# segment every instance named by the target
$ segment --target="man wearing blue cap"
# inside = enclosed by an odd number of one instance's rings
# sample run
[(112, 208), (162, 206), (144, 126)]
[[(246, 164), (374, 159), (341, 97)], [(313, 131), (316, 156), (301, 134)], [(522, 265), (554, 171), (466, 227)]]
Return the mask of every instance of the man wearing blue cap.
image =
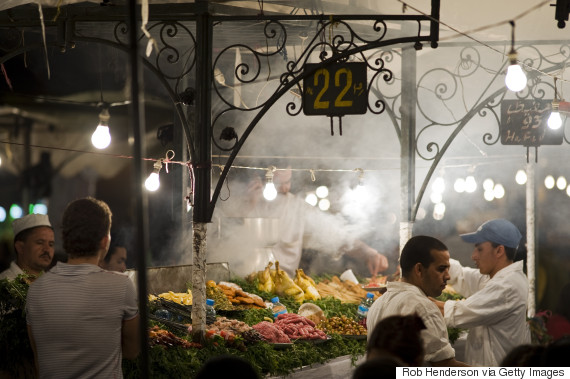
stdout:
[(441, 309), (448, 327), (455, 327), (469, 329), (465, 354), (467, 363), (476, 366), (499, 366), (503, 358), (516, 346), (530, 343), (530, 333), (526, 320), (528, 288), (527, 278), (523, 271), (523, 261), (514, 262), (516, 252), (522, 236), (516, 226), (504, 219), (494, 219), (484, 223), (475, 232), (460, 235), (464, 241), (475, 245), (472, 257), (478, 269), (462, 267), (458, 261), (450, 258), (450, 279), (448, 283), (467, 300), (439, 302), (434, 300)]

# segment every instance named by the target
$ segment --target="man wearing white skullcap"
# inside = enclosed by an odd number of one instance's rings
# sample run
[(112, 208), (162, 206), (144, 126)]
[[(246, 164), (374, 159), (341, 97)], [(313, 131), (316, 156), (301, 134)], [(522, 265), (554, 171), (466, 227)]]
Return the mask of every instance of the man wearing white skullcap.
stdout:
[(14, 233), (14, 246), (16, 254), (16, 260), (12, 262), (9, 268), (0, 273), (0, 279), (14, 279), (19, 275), (24, 273), (32, 275), (37, 277), (44, 271), (49, 268), (54, 255), (54, 246), (55, 242), (53, 229), (47, 215), (35, 214), (30, 214), (13, 221), (12, 225)]

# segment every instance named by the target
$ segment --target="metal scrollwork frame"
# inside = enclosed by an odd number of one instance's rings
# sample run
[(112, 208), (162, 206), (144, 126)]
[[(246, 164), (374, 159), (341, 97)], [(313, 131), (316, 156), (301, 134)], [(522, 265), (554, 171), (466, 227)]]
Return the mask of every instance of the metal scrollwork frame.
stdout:
[[(158, 51), (154, 51), (149, 57), (145, 57), (142, 61), (144, 65), (162, 85), (174, 105), (178, 117), (184, 130), (188, 147), (192, 155), (194, 151), (194, 146), (191, 139), (190, 123), (185, 114), (184, 103), (180, 98), (180, 94), (184, 91), (181, 87), (192, 71), (196, 63), (196, 57), (194, 53), (196, 49), (196, 38), (193, 31), (181, 22), (172, 20), (150, 22), (147, 29), (153, 38), (157, 41)], [(72, 29), (70, 36), (71, 41), (67, 41), (68, 44), (77, 41), (100, 43), (112, 46), (125, 52), (129, 52), (129, 46), (125, 40), (128, 36), (129, 28), (125, 21), (115, 22), (113, 29), (113, 40), (84, 35), (78, 32), (76, 27)], [(186, 51), (180, 51), (170, 40), (183, 37), (188, 42)], [(146, 37), (141, 31), (138, 38), (139, 43), (144, 42)], [(182, 57), (187, 55), (188, 59), (182, 62)]]
[[(383, 56), (367, 57), (365, 52), (379, 50), (392, 45), (411, 44), (419, 48), (425, 42), (437, 47), (439, 35), (439, 1), (432, 0), (432, 16), (414, 15), (385, 15), (381, 16), (359, 15), (330, 16), (326, 15), (238, 16), (210, 16), (215, 41), (215, 28), (218, 24), (248, 21), (252, 24), (263, 22), (266, 41), (272, 40), (276, 47), (271, 51), (260, 52), (244, 43), (230, 43), (219, 51), (212, 63), (213, 74), (222, 55), (236, 48), (247, 50), (257, 63), (253, 66), (247, 63), (239, 64), (234, 70), (233, 79), (241, 84), (256, 81), (260, 76), (259, 69), (265, 60), (280, 53), (287, 62), (283, 71), (278, 75), (278, 85), (268, 98), (251, 108), (236, 106), (226, 99), (214, 76), (209, 79), (213, 84), (215, 95), (225, 107), (212, 117), (211, 130), (217, 128), (221, 116), (233, 110), (258, 112), (240, 136), (225, 129), (224, 137), (233, 141), (229, 147), (213, 141), (218, 148), (230, 152), (206, 213), (206, 223), (210, 220), (223, 183), (232, 164), (242, 145), (258, 122), (275, 102), (294, 87), (300, 92), (301, 82), (308, 73), (303, 72), (303, 65), (311, 59), (320, 62), (318, 67), (324, 67), (335, 62), (359, 58), (366, 63), (373, 74), (369, 82), (369, 99), (368, 108), (372, 113), (379, 114), (385, 111), (387, 107), (381, 94), (372, 88), (371, 83), (380, 78), (386, 82), (391, 81), (393, 77)], [(183, 127), (191, 159), (196, 159), (196, 148), (191, 127), (193, 120), (189, 120), (181, 96), (181, 86), (189, 76), (196, 64), (197, 34), (184, 24), (188, 22), (198, 23), (199, 16), (194, 6), (181, 4), (167, 7), (150, 5), (148, 29), (160, 46), (152, 57), (143, 59), (143, 64), (162, 84), (173, 103), (179, 119)], [(64, 50), (80, 41), (99, 43), (115, 47), (123, 51), (128, 51), (126, 40), (128, 26), (123, 22), (126, 12), (125, 8), (118, 6), (111, 8), (87, 8), (68, 6), (60, 13), (55, 9), (44, 9), (45, 28), (56, 32), (50, 33), (46, 45)], [(288, 28), (298, 23), (309, 23), (316, 26), (311, 39), (298, 58), (288, 60), (287, 41)], [(19, 25), (11, 18), (0, 20), (0, 28), (41, 28), (38, 20), (30, 26), (29, 19)], [(0, 57), (0, 63), (32, 49), (42, 49), (43, 43), (21, 46)], [(398, 37), (390, 36), (386, 21), (404, 23), (408, 31)], [(82, 23), (98, 23), (103, 25), (103, 34), (86, 35), (80, 27)], [(303, 108), (294, 101), (285, 105), (288, 115), (298, 115)], [(185, 52), (170, 41), (185, 34)], [(366, 33), (361, 33), (362, 24), (372, 23)], [(139, 42), (144, 43), (144, 34), (139, 31)], [(370, 92), (377, 97), (371, 101)], [(213, 140), (217, 136), (212, 132)]]
[[(386, 66), (385, 56), (392, 60), (392, 53), (381, 53), (377, 55), (381, 48), (401, 43), (413, 43), (417, 46), (429, 41), (434, 45), (433, 35), (421, 36), (421, 22), (428, 20), (418, 17), (405, 19), (418, 24), (409, 37), (386, 39), (387, 31), (385, 19), (381, 17), (359, 16), (341, 16), (329, 17), (302, 17), (301, 20), (317, 20), (315, 29), (310, 39), (306, 36), (307, 44), (302, 50), (297, 58), (286, 62), (285, 69), (278, 77), (278, 86), (268, 98), (250, 108), (234, 104), (229, 98), (225, 97), (222, 87), (226, 87), (225, 82), (221, 83), (216, 80), (218, 66), (222, 56), (235, 49), (244, 49), (250, 53), (255, 64), (239, 63), (233, 70), (233, 81), (239, 85), (255, 81), (260, 75), (262, 62), (269, 57), (281, 54), (286, 51), (287, 35), (288, 30), (283, 21), (267, 18), (264, 30), (265, 36), (276, 40), (275, 51), (260, 52), (242, 43), (231, 44), (223, 48), (213, 60), (214, 76), (213, 81), (215, 93), (226, 107), (213, 116), (211, 125), (213, 144), (221, 150), (230, 152), (213, 194), (210, 217), (226, 177), (233, 162), (245, 141), (258, 122), (271, 106), (287, 92), (296, 89), (298, 93), (302, 93), (301, 81), (315, 70), (333, 63), (357, 59), (366, 62), (368, 69), (373, 72), (368, 81), (367, 91), (368, 95), (368, 109), (375, 114), (382, 114), (387, 108), (382, 94), (375, 90), (372, 84), (380, 79), (387, 83), (393, 82), (393, 73)], [(259, 112), (240, 135), (226, 126), (222, 125), (222, 117), (234, 110)], [(372, 22), (371, 30), (375, 37), (371, 38), (364, 36), (349, 23), (355, 20)], [(302, 104), (290, 100), (285, 106), (286, 112), (291, 116), (299, 115), (302, 110)], [(305, 71), (303, 66), (311, 60), (320, 62), (312, 71)], [(374, 51), (370, 56), (366, 56), (365, 51)], [(215, 133), (216, 127), (222, 129), (221, 133)], [(371, 94), (377, 97), (371, 101)], [(275, 29), (267, 28), (274, 25)], [(225, 142), (216, 141), (216, 138)]]
[[(500, 142), (500, 105), (506, 96), (513, 96), (519, 99), (548, 99), (549, 94), (554, 96), (554, 85), (543, 80), (541, 73), (551, 73), (556, 72), (570, 65), (570, 45), (563, 41), (555, 41), (560, 45), (559, 52), (560, 60), (553, 60), (546, 56), (533, 44), (522, 44), (518, 47), (519, 55), (530, 56), (524, 49), (531, 49), (535, 56), (523, 59), (522, 63), (526, 68), (528, 80), (528, 86), (523, 90), (514, 94), (509, 92), (503, 81), (503, 76), (508, 60), (503, 61), (489, 80), (481, 89), (477, 101), (472, 104), (461, 118), (448, 122), (435, 119), (426, 111), (427, 107), (422, 103), (425, 99), (418, 95), (418, 110), (428, 123), (418, 130), (416, 138), (416, 154), (425, 161), (433, 161), (424, 179), (415, 202), (412, 214), (414, 219), (428, 184), (439, 163), (455, 138), (470, 122), (475, 116), (490, 117), (496, 126), (496, 133), (487, 132), (482, 135), (482, 142), (490, 146)], [(430, 76), (436, 76), (440, 79), (430, 89), (443, 105), (447, 101), (459, 96), (458, 89), (461, 80), (487, 69), (482, 66), (479, 50), (473, 46), (466, 46), (461, 49), (457, 73), (443, 68), (435, 68), (424, 73), (418, 81), (417, 86), (418, 92)], [(424, 135), (430, 135), (427, 131), (440, 127), (454, 127), (444, 142), (428, 141), (423, 144), (419, 143)], [(564, 141), (570, 144), (565, 132)], [(444, 45), (439, 49), (446, 49)], [(443, 82), (447, 78), (449, 83)]]
[[(196, 41), (195, 32), (185, 25), (181, 21), (169, 19), (149, 22), (147, 29), (157, 42), (158, 51), (154, 51), (150, 57), (144, 57), (142, 63), (155, 77), (162, 85), (174, 105), (177, 114), (185, 133), (191, 156), (194, 152), (194, 146), (191, 139), (190, 123), (185, 114), (185, 110), (179, 94), (183, 92), (181, 87), (186, 79), (193, 71), (196, 61), (195, 51)], [(57, 18), (52, 16), (53, 10), (45, 9), (46, 18), (45, 25), (46, 30), (52, 29), (58, 31), (56, 38), (46, 40), (46, 47), (59, 47), (63, 53), (68, 47), (75, 48), (77, 42), (87, 42), (106, 45), (127, 53), (129, 49), (127, 40), (129, 32), (129, 25), (124, 21), (114, 21), (115, 17), (107, 18), (99, 16), (89, 17), (82, 14), (82, 12), (75, 13), (74, 8), (70, 8), (55, 21), (49, 21)], [(12, 58), (28, 51), (44, 48), (41, 43), (25, 43), (17, 26), (0, 26), (0, 30), (14, 31), (15, 41), (7, 53), (0, 57), (0, 64)], [(108, 26), (112, 31), (111, 36), (105, 38), (95, 35), (89, 35), (83, 32), (82, 26), (89, 23), (102, 23)], [(186, 51), (182, 51), (174, 44), (169, 41), (184, 38), (187, 47)], [(144, 43), (146, 37), (144, 33), (139, 32), (138, 42)], [(186, 21), (194, 21), (194, 17), (186, 17)], [(184, 62), (183, 57), (188, 57)]]

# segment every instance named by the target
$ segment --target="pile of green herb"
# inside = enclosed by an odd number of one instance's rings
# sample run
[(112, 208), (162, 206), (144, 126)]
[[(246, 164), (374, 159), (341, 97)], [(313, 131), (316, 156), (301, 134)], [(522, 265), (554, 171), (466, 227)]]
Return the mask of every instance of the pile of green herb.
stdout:
[(13, 377), (34, 377), (34, 358), (28, 336), (25, 312), (25, 305), (29, 282), (31, 278), (27, 275), (19, 275), (16, 279), (12, 280), (4, 279), (0, 280), (0, 358), (0, 371), (8, 373)]
[[(466, 331), (466, 329), (447, 327), (448, 333), (448, 337), (451, 343), (453, 344), (458, 339), (462, 332)], [(465, 298), (461, 295), (457, 293), (453, 293), (445, 291), (439, 296), (436, 299), (444, 302), (448, 300), (460, 300)]]
[[(366, 352), (366, 341), (343, 338), (337, 335), (332, 335), (330, 340), (319, 344), (315, 344), (311, 342), (298, 342), (283, 350), (277, 350), (270, 344), (262, 342), (247, 345), (245, 350), (239, 349), (220, 338), (208, 340), (206, 345), (201, 349), (185, 349), (178, 347), (165, 348), (161, 346), (154, 346), (150, 348), (150, 377), (155, 378), (188, 377), (194, 377), (205, 362), (211, 357), (223, 354), (228, 354), (238, 356), (248, 361), (260, 375), (286, 375), (304, 366), (326, 362), (331, 359), (341, 356), (350, 355), (353, 363)], [(343, 303), (339, 300), (331, 297), (311, 302), (322, 308), (327, 317), (346, 315), (353, 318), (356, 314), (357, 305)], [(227, 317), (243, 321), (251, 326), (272, 317), (272, 312), (268, 309), (258, 309), (252, 308), (233, 312), (228, 312)], [(275, 294), (257, 290), (257, 278), (252, 283), (240, 278), (232, 278), (232, 282), (238, 284), (244, 291), (255, 294), (266, 300), (271, 299)], [(137, 361), (123, 361), (124, 378), (137, 378), (140, 374), (140, 369)], [(297, 313), (300, 304), (291, 298), (280, 297), (280, 302), (287, 306), (288, 312)], [(221, 310), (220, 315), (225, 314)]]
[[(210, 357), (226, 354), (237, 356), (247, 360), (260, 375), (286, 375), (304, 366), (325, 362), (336, 357), (350, 355), (353, 363), (365, 353), (365, 341), (350, 340), (335, 335), (328, 341), (317, 345), (310, 342), (298, 342), (287, 348), (282, 350), (275, 349), (272, 345), (262, 342), (247, 346), (247, 350), (243, 351), (227, 345), (223, 340), (217, 339), (210, 342), (201, 349), (185, 349), (178, 347), (165, 348), (160, 346), (155, 346), (150, 349), (150, 377), (155, 378), (194, 377)], [(123, 374), (126, 379), (140, 377), (139, 361), (123, 360)]]

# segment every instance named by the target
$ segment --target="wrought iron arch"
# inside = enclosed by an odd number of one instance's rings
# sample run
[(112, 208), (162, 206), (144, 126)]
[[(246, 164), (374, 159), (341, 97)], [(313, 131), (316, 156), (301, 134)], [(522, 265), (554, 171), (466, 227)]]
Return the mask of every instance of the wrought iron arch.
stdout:
[[(432, 161), (414, 203), (412, 211), (412, 222), (416, 217), (418, 209), (428, 184), (442, 159), (458, 135), (476, 115), (485, 116), (490, 113), (496, 122), (497, 131), (495, 135), (488, 132), (482, 135), (482, 142), (487, 145), (493, 145), (498, 143), (500, 139), (499, 131), (500, 119), (497, 109), (508, 92), (507, 88), (503, 85), (498, 89), (487, 95), (486, 94), (498, 77), (503, 74), (508, 61), (504, 61), (489, 81), (480, 92), (479, 98), (461, 119), (445, 124), (432, 119), (424, 112), (424, 116), (429, 122), (417, 133), (415, 146), (417, 155), (423, 160)], [(554, 93), (554, 85), (541, 80), (542, 75), (554, 72), (570, 65), (570, 49), (565, 41), (548, 41), (544, 43), (559, 43), (562, 61), (556, 62), (544, 56), (533, 43), (521, 43), (518, 49), (531, 48), (538, 54), (535, 60), (529, 58), (522, 61), (526, 66), (537, 68), (536, 72), (530, 69), (527, 73), (529, 85), (523, 90), (515, 94), (517, 99), (545, 99), (547, 91), (539, 86), (544, 86)], [(460, 61), (465, 62), (464, 68), (469, 71), (463, 74), (455, 74), (447, 70), (444, 70), (452, 79), (455, 84), (458, 78), (473, 75), (481, 66), (477, 49), (470, 44), (460, 51)], [(421, 146), (419, 142), (423, 134), (433, 127), (449, 125), (450, 126), (456, 125), (442, 145), (434, 141), (428, 141), (425, 145), (425, 149), (428, 153), (435, 151), (431, 156), (424, 155), (420, 150)], [(449, 88), (442, 82), (438, 82), (433, 92), (442, 97)], [(421, 87), (424, 78), (443, 69), (438, 68), (427, 71), (418, 81), (417, 90)], [(477, 57), (474, 61), (466, 52), (467, 50), (475, 52)], [(447, 98), (457, 96), (456, 88), (453, 88)], [(564, 133), (564, 141), (569, 144), (569, 141)], [(418, 108), (423, 112), (422, 106), (418, 103)]]
[[(156, 64), (154, 66), (150, 60), (144, 59), (142, 61), (144, 65), (155, 77), (162, 85), (167, 92), (173, 104), (180, 122), (184, 130), (186, 141), (191, 157), (195, 156), (195, 150), (190, 129), (190, 124), (184, 113), (183, 104), (180, 98), (180, 93), (176, 93), (176, 88), (184, 76), (188, 75), (195, 63), (195, 57), (190, 67), (177, 77), (168, 77), (160, 70), (160, 56), (167, 49), (163, 47), (155, 59)], [(112, 41), (100, 38), (79, 36), (72, 32), (65, 37), (71, 39), (65, 41), (65, 45), (75, 47), (75, 42), (79, 41), (100, 44), (110, 46), (127, 54), (129, 51), (129, 45), (122, 43), (115, 32), (116, 41)], [(0, 57), (0, 65), (22, 54), (35, 50), (40, 50), (46, 47), (61, 48), (61, 43), (57, 42), (43, 44), (37, 43), (19, 47)], [(160, 39), (166, 47), (167, 46), (163, 33), (166, 33), (172, 37), (172, 33), (163, 28), (173, 23), (169, 22), (161, 25), (163, 26)], [(169, 79), (174, 79), (177, 84), (172, 88), (168, 82)], [(118, 22), (113, 29), (117, 30), (122, 25), (126, 24), (123, 22)], [(191, 36), (195, 45), (195, 39), (190, 31), (186, 28)], [(171, 63), (177, 63), (177, 60), (168, 59)], [(128, 30), (123, 27), (123, 33), (127, 34)], [(144, 37), (144, 34), (140, 34), (139, 41)], [(157, 27), (160, 24), (156, 23), (151, 28)]]

